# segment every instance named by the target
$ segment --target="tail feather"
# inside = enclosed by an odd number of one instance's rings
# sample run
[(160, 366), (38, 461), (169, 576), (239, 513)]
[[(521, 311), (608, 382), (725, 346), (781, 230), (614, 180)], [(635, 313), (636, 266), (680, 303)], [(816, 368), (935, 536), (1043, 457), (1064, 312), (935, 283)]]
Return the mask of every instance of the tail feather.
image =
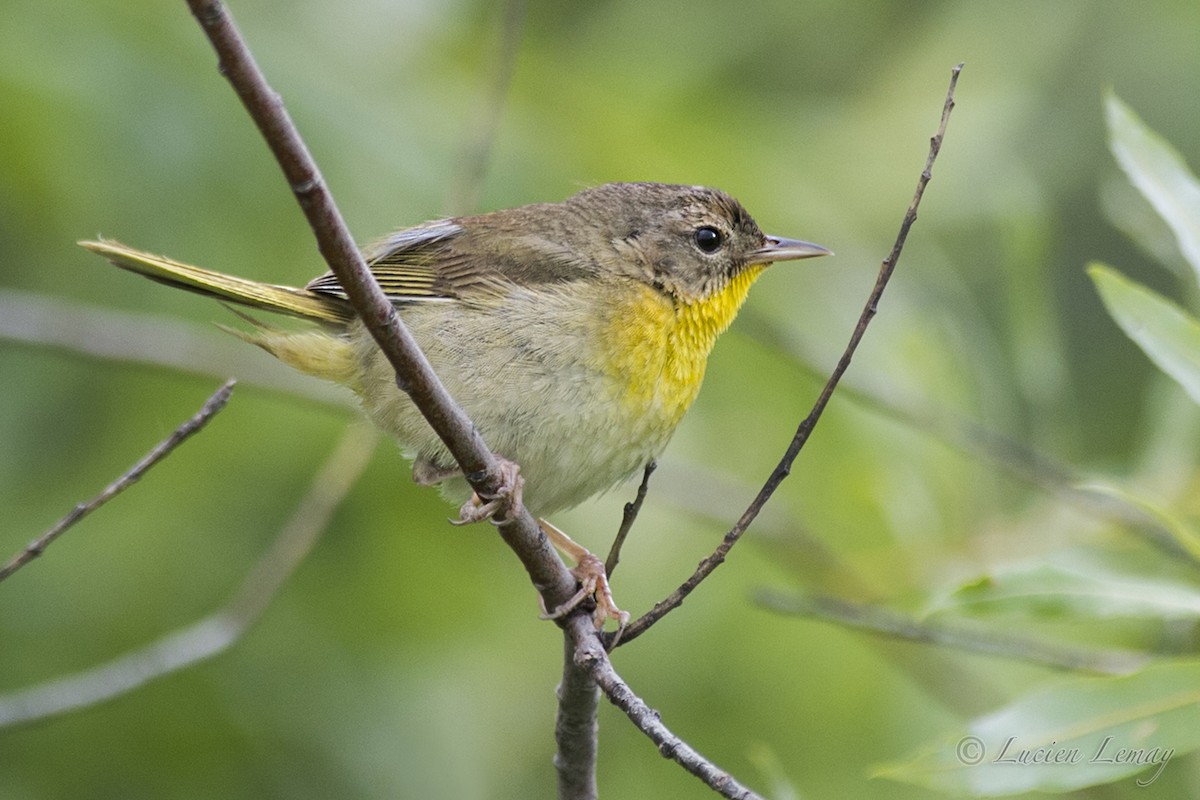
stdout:
[(116, 241), (79, 241), (82, 247), (107, 259), (114, 265), (165, 284), (240, 305), (325, 323), (345, 324), (353, 318), (353, 311), (344, 299), (297, 288), (258, 282), (174, 261), (170, 259), (130, 248)]

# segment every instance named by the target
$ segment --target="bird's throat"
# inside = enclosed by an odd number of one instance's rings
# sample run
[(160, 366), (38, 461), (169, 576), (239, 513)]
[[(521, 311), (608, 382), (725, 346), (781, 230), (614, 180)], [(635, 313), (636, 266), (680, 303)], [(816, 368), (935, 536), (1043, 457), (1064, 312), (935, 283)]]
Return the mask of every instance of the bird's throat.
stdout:
[(704, 376), (707, 360), (717, 338), (732, 322), (745, 299), (751, 285), (764, 269), (763, 265), (754, 265), (738, 274), (719, 290), (702, 299), (692, 301), (672, 300), (649, 288), (614, 322), (613, 376), (624, 388), (624, 401), (628, 412), (649, 415), (654, 424), (674, 429), (696, 397)]

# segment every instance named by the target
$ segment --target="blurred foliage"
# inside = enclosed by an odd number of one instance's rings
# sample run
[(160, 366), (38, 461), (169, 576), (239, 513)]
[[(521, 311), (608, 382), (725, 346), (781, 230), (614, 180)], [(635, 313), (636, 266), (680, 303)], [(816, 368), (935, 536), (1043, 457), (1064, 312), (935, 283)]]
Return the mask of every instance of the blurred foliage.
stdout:
[[(847, 379), (779, 496), (726, 565), (656, 631), (615, 654), (617, 668), (678, 734), (750, 785), (778, 797), (928, 797), (919, 767), (947, 763), (966, 779), (943, 787), (950, 796), (1041, 788), (1090, 797), (1200, 797), (1193, 720), (1145, 716), (1178, 752), (1146, 790), (1128, 775), (1056, 768), (971, 771), (956, 754), (956, 734), (1029, 737), (1084, 715), (1098, 690), (1109, 704), (1166, 702), (1194, 684), (1197, 569), (1170, 537), (1147, 537), (1147, 517), (1111, 512), (1135, 506), (1196, 530), (1198, 409), (1111, 321), (1083, 268), (1097, 260), (1194, 313), (1196, 284), (1170, 229), (1121, 173), (1107, 150), (1103, 95), (1109, 86), (1189, 162), (1200, 160), (1200, 108), (1190, 76), (1200, 73), (1200, 6), (1192, 2), (1107, 3), (605, 2), (533, 3), (480, 205), (491, 208), (565, 197), (580, 186), (624, 178), (714, 184), (738, 196), (767, 230), (827, 244), (838, 257), (771, 270), (713, 356), (702, 395), (667, 452), (614, 582), (619, 601), (636, 613), (666, 594), (709, 552), (772, 467), (843, 346), (911, 195), (954, 63), (966, 61), (948, 139), (900, 266)], [(231, 405), (204, 434), (0, 588), (0, 693), (92, 666), (206, 614), (222, 602), (286, 519), (352, 415), (338, 398), (297, 392), (266, 355), (212, 356), (238, 350), (205, 323), (228, 318), (217, 305), (115, 271), (73, 245), (98, 233), (206, 266), (278, 282), (300, 282), (323, 269), (290, 194), (183, 3), (8, 0), (0, 27), (0, 295), (0, 452), (0, 553), (13, 552), (115, 476), (187, 416), (230, 373), (244, 380)], [(450, 529), (441, 499), (410, 484), (404, 459), (385, 445), (310, 557), (247, 637), (224, 655), (95, 709), (0, 734), (0, 796), (7, 798), (393, 797), (518, 798), (553, 796), (552, 721), (561, 637), (542, 621), (523, 572), (488, 527)], [(439, 215), (490, 82), (503, 11), (483, 2), (298, 3), (234, 3), (233, 11), (265, 72), (284, 97), (360, 239)], [(1061, 643), (1171, 654), (1180, 660), (1123, 679), (1062, 675), (1044, 666), (892, 641), (759, 609), (747, 597), (758, 587), (826, 592)], [(709, 797), (609, 707), (601, 708), (600, 792), (609, 797)], [(100, 358), (24, 331), (93, 325), (91, 310), (124, 311), (82, 337), (199, 365), (194, 372)], [(594, 550), (605, 550), (631, 486), (555, 520)], [(180, 339), (146, 341), (149, 321), (182, 332)], [(1060, 588), (1022, 602), (1020, 590)], [(1104, 599), (1081, 603), (1066, 587)]]
[[(1113, 153), (1131, 181), (1174, 234), (1180, 255), (1193, 270), (1197, 279), (1192, 295), (1200, 296), (1200, 249), (1200, 184), (1179, 154), (1150, 130), (1117, 97), (1110, 95), (1106, 102)], [(1100, 264), (1093, 264), (1088, 270), (1111, 315), (1126, 334), (1139, 345), (1156, 365), (1179, 383), (1196, 402), (1200, 404), (1200, 321), (1164, 297)]]

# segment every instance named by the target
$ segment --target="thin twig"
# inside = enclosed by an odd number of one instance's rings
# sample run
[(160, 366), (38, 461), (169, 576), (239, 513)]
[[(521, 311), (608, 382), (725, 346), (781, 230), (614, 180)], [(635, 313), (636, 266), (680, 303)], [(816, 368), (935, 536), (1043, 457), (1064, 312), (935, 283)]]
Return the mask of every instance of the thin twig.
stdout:
[[(227, 9), (217, 0), (188, 0), (188, 4), (218, 54), (220, 72), (229, 80), (277, 160), (316, 237), (319, 250), (363, 322), (397, 372), (397, 381), (445, 444), (478, 496), (486, 498), (500, 497), (504, 475), (499, 464), (470, 420), (445, 390), (392, 305), (367, 268), (318, 169), (278, 95), (266, 82)], [(555, 608), (573, 595), (577, 583), (533, 519), (511, 492), (504, 496), (509, 508), (497, 516), (500, 535), (523, 563), (546, 608)]]
[(611, 578), (620, 560), (620, 552), (626, 539), (640, 512), (648, 491), (648, 482), (657, 465), (654, 460), (650, 460), (645, 466), (642, 479), (633, 501), (625, 504), (621, 523), (605, 563), (606, 575)]
[(109, 485), (98, 495), (89, 501), (78, 504), (55, 525), (32, 542), (0, 569), (0, 581), (4, 580), (28, 563), (42, 554), (48, 546), (72, 526), (135, 483), (150, 469), (165, 458), (185, 441), (203, 428), (227, 404), (236, 381), (231, 379), (213, 394), (193, 417), (182, 424), (168, 437), (157, 445), (127, 471)]
[[(857, 403), (870, 410), (930, 435), (966, 455), (988, 459), (1011, 474), (1048, 493), (1054, 494), (1072, 507), (1095, 518), (1126, 526), (1135, 534), (1174, 558), (1184, 558), (1197, 566), (1197, 561), (1163, 522), (1125, 497), (1099, 492), (1087, 486), (1089, 479), (1086, 474), (1024, 443), (975, 421), (951, 413), (928, 411), (870, 391), (842, 384), (839, 388), (839, 396)], [(795, 349), (778, 325), (750, 311), (738, 316), (743, 331), (752, 330), (753, 339), (783, 351), (797, 368), (814, 375), (818, 374)]]
[(96, 667), (0, 697), (0, 728), (28, 723), (101, 703), (216, 655), (235, 643), (265, 610), (282, 585), (315, 544), (333, 514), (368, 463), (378, 438), (372, 429), (353, 424), (314, 477), (308, 492), (265, 554), (243, 580), (238, 590), (221, 609), (144, 647)]
[(760, 796), (740, 784), (729, 774), (704, 757), (663, 724), (659, 714), (634, 693), (614, 669), (602, 642), (586, 617), (575, 616), (569, 620), (567, 626), (574, 644), (574, 663), (590, 676), (614, 705), (626, 714), (633, 724), (655, 743), (661, 755), (676, 762), (723, 797), (733, 800), (761, 800)]
[(910, 230), (917, 217), (917, 211), (926, 186), (931, 178), (932, 167), (939, 153), (954, 102), (954, 92), (963, 63), (953, 68), (937, 133), (932, 137), (926, 163), (890, 254), (882, 263), (878, 277), (840, 360), (824, 386), (812, 409), (799, 425), (781, 460), (754, 499), (714, 552), (700, 563), (696, 571), (677, 589), (625, 629), (618, 643), (624, 645), (635, 639), (671, 610), (678, 607), (691, 592), (725, 560), (727, 554), (748, 528), (759, 512), (790, 472), (792, 464), (807, 441), (850, 362), (870, 322), (876, 314), (879, 301), (894, 270)]
[(973, 630), (969, 626), (918, 620), (891, 609), (824, 595), (787, 595), (772, 591), (762, 591), (756, 594), (756, 601), (770, 609), (785, 614), (816, 618), (890, 637), (948, 647), (1044, 665), (1059, 669), (1091, 672), (1110, 675), (1125, 675), (1147, 665), (1152, 659), (1150, 655), (1133, 651), (1113, 650), (1067, 646), (1026, 637), (1007, 635), (991, 630)]

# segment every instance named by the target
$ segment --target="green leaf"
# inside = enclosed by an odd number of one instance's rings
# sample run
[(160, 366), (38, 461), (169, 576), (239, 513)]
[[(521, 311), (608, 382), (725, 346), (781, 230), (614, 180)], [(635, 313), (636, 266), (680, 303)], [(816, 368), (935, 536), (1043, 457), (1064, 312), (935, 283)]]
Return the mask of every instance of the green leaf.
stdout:
[(1168, 143), (1145, 125), (1134, 112), (1110, 91), (1105, 101), (1111, 151), (1119, 164), (1135, 187), (1145, 196), (1174, 232), (1181, 252), (1195, 271), (1200, 283), (1200, 183), (1190, 171), (1180, 154)]
[(1156, 365), (1180, 384), (1195, 402), (1200, 403), (1200, 323), (1174, 303), (1140, 284), (1130, 280), (1106, 265), (1091, 263), (1087, 269), (1109, 313), (1125, 333), (1137, 344)]
[[(1079, 622), (1110, 619), (1189, 620), (1200, 618), (1200, 587), (1193, 562), (1124, 540), (1102, 548), (1089, 543), (994, 566), (988, 572), (929, 596), (922, 611), (928, 617), (944, 614), (980, 616), (999, 613), (1023, 621), (1054, 619)], [(1164, 526), (1187, 524), (1132, 497), (1128, 501), (1159, 516)], [(1086, 491), (1107, 494), (1108, 490), (1088, 485)], [(1195, 535), (1189, 530), (1178, 535)]]
[(942, 601), (942, 611), (953, 606), (967, 607), (976, 612), (1002, 612), (1034, 618), (1066, 617), (1071, 619), (1102, 618), (1197, 619), (1200, 615), (1200, 586), (1160, 576), (1124, 573), (1098, 559), (1089, 559), (1076, 552), (1071, 558), (1054, 557), (1018, 564), (990, 575), (988, 581), (978, 581), (957, 590), (948, 601)]
[(1137, 786), (1151, 786), (1173, 760), (1200, 747), (1200, 662), (1187, 661), (1154, 665), (1132, 675), (1114, 678), (1071, 678), (1031, 692), (1005, 708), (976, 719), (953, 736), (925, 748), (908, 759), (881, 766), (875, 775), (960, 795), (994, 797), (1030, 791), (1063, 792), (1113, 782), (1138, 773)]

